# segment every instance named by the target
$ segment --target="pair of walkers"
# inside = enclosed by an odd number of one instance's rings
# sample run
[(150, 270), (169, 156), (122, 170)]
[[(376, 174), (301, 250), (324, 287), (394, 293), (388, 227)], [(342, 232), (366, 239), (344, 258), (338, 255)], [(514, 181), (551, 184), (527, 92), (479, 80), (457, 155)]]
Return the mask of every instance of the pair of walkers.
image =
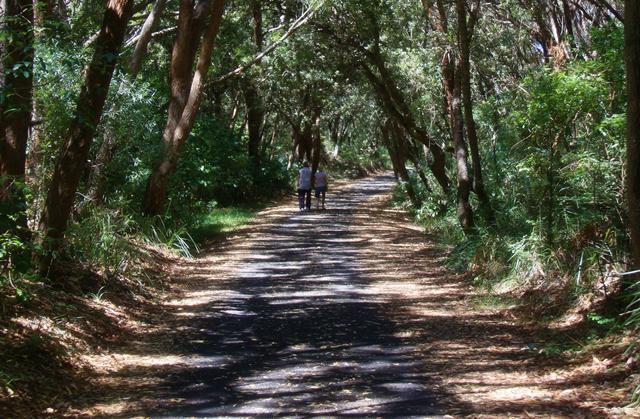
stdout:
[(325, 209), (325, 197), (328, 185), (328, 178), (326, 173), (319, 168), (317, 169), (315, 174), (312, 173), (309, 163), (305, 162), (299, 171), (297, 183), (297, 190), (300, 210), (303, 211), (306, 207), (307, 211), (311, 209), (311, 191), (313, 186), (317, 202), (315, 207)]

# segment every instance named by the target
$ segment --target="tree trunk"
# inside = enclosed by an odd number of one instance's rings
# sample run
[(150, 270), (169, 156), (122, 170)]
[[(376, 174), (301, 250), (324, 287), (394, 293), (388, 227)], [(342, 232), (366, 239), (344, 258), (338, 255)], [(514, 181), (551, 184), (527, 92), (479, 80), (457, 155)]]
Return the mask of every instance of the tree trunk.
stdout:
[(33, 0), (34, 12), (34, 23), (39, 26), (42, 26), (49, 20), (53, 17), (55, 9), (55, 4), (54, 0)]
[(468, 165), (467, 146), (464, 137), (461, 103), (460, 62), (456, 67), (456, 73), (453, 97), (451, 105), (452, 133), (456, 158), (457, 178), (457, 213), (459, 222), (463, 230), (467, 233), (471, 231), (474, 227), (473, 212), (469, 200), (471, 185), (468, 170)]
[[(481, 159), (479, 150), (475, 120), (473, 116), (473, 104), (471, 90), (470, 49), (471, 34), (470, 34), (467, 26), (466, 9), (466, 0), (456, 0), (457, 11), (458, 15), (458, 34), (460, 49), (460, 76), (463, 100), (464, 116), (466, 126), (467, 138), (470, 147), (473, 172), (473, 190), (476, 194), (480, 202), (481, 211), (487, 222), (492, 223), (494, 218), (489, 199), (484, 188)], [(471, 16), (474, 21), (476, 16)]]
[(53, 253), (59, 249), (73, 206), (75, 193), (81, 176), (85, 168), (90, 146), (97, 126), (100, 120), (109, 89), (111, 78), (123, 43), (134, 0), (109, 0), (93, 57), (86, 73), (85, 81), (78, 99), (76, 113), (69, 130), (67, 140), (56, 164), (39, 227), (43, 233), (43, 242), (44, 254), (40, 261), (40, 270), (42, 275), (47, 275)]
[(333, 150), (331, 154), (331, 159), (336, 160), (339, 152), (341, 139), (341, 131), (340, 127), (341, 121), (341, 116), (339, 115), (334, 117), (330, 124), (330, 135), (331, 141), (333, 145)]
[(636, 268), (640, 267), (640, 3), (636, 0), (625, 0), (625, 52), (627, 79), (627, 94), (628, 98), (627, 123), (626, 199), (628, 214), (629, 231), (631, 240), (632, 257)]
[(292, 141), (292, 145), (291, 152), (288, 159), (287, 170), (289, 170), (293, 167), (294, 161), (298, 160), (298, 152), (299, 144), (301, 140), (301, 132), (299, 124), (295, 123), (292, 118), (286, 117), (287, 121), (290, 123), (292, 130), (292, 135), (291, 133)]
[[(248, 154), (254, 165), (254, 169), (258, 169), (260, 162), (260, 146), (262, 139), (261, 133), (264, 120), (264, 111), (261, 97), (256, 82), (247, 76), (244, 88), (244, 94), (247, 111), (248, 147)], [(262, 9), (261, 0), (251, 0), (250, 4), (253, 22), (253, 36), (255, 45), (258, 52), (262, 50), (264, 41), (262, 27)]]
[(299, 141), (297, 151), (297, 158), (304, 161), (311, 162), (312, 158), (313, 140), (313, 125), (310, 121), (305, 121), (300, 133)]
[(139, 71), (147, 51), (148, 44), (151, 40), (152, 34), (160, 20), (168, 0), (157, 0), (152, 10), (145, 21), (142, 28), (129, 65), (131, 74), (135, 76)]
[[(433, 192), (426, 176), (419, 163), (419, 149), (416, 145), (412, 143), (410, 138), (399, 124), (391, 122), (391, 130), (394, 135), (393, 136), (396, 140), (396, 145), (399, 155), (404, 163), (402, 164), (406, 164), (406, 161), (410, 161), (414, 167), (416, 173), (428, 192)], [(417, 200), (417, 193), (416, 195), (416, 202)]]
[(321, 161), (323, 149), (322, 145), (322, 141), (320, 131), (320, 111), (316, 109), (313, 120), (312, 133), (312, 150), (311, 163), (312, 173), (315, 174), (316, 173)]
[(104, 131), (103, 140), (95, 160), (94, 166), (89, 178), (88, 196), (91, 202), (97, 205), (101, 205), (103, 202), (104, 188), (106, 183), (106, 179), (105, 169), (114, 158), (117, 147), (117, 140), (112, 128), (113, 127), (105, 126)]
[(260, 159), (260, 146), (262, 139), (262, 128), (264, 117), (264, 112), (261, 98), (256, 87), (252, 79), (246, 79), (246, 83), (243, 90), (247, 112), (248, 146), (248, 154), (256, 169), (259, 165)]
[(4, 5), (3, 25), (5, 31), (13, 35), (3, 44), (2, 64), (4, 79), (1, 87), (4, 92), (5, 100), (0, 106), (0, 202), (11, 203), (21, 208), (24, 204), (22, 195), (14, 185), (24, 182), (27, 144), (31, 119), (33, 88), (33, 5), (32, 0), (5, 0)]
[(411, 203), (416, 209), (420, 204), (417, 195), (414, 189), (408, 172), (406, 168), (406, 158), (403, 154), (402, 146), (399, 142), (403, 140), (397, 136), (397, 130), (393, 128), (394, 121), (388, 120), (382, 127), (382, 135), (383, 141), (389, 153), (393, 165), (394, 173), (404, 187)]
[(27, 153), (26, 168), (26, 178), (29, 185), (33, 187), (42, 179), (39, 171), (41, 164), (41, 157), (42, 151), (40, 150), (43, 134), (43, 130), (41, 127), (43, 123), (39, 105), (36, 98), (33, 98), (32, 115), (31, 117), (32, 123), (30, 136), (31, 138)]
[(214, 0), (208, 27), (204, 35), (199, 57), (186, 104), (168, 142), (165, 147), (163, 158), (150, 177), (147, 186), (145, 197), (144, 209), (147, 214), (157, 215), (163, 212), (166, 201), (170, 177), (175, 170), (180, 152), (187, 139), (193, 127), (199, 106), (202, 99), (202, 94), (213, 51), (215, 40), (219, 30), (226, 0)]
[(1, 10), (2, 29), (10, 35), (3, 44), (0, 58), (2, 62), (0, 69), (4, 77), (0, 77), (0, 92), (6, 97), (0, 107), (0, 232), (11, 231), (25, 241), (29, 239), (31, 234), (27, 222), (24, 188), (27, 144), (30, 124), (33, 92), (33, 46), (34, 34), (33, 25), (34, 13), (32, 3), (28, 0), (5, 0), (2, 5)]
[[(449, 132), (453, 133), (454, 128), (453, 123), (452, 106), (454, 97), (455, 81), (455, 63), (453, 51), (450, 47), (447, 47), (444, 53), (441, 63), (441, 67), (443, 88), (445, 108), (445, 112), (449, 128)], [(453, 143), (453, 136), (451, 136), (451, 140)]]
[(192, 81), (192, 71), (193, 63), (198, 46), (201, 32), (204, 10), (209, 5), (205, 1), (199, 0), (194, 10), (194, 0), (180, 0), (180, 6), (177, 35), (172, 51), (170, 72), (171, 84), (171, 95), (166, 126), (163, 135), (163, 140), (165, 147), (169, 148), (173, 136), (187, 102)]

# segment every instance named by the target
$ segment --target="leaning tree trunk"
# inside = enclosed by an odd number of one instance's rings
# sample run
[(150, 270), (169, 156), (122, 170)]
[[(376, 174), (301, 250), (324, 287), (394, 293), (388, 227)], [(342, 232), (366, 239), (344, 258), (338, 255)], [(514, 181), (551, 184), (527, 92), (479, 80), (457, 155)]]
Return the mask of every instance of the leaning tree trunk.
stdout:
[(388, 120), (381, 128), (383, 142), (388, 150), (396, 178), (400, 180), (405, 188), (408, 197), (414, 207), (417, 208), (420, 204), (416, 193), (411, 182), (410, 176), (406, 166), (406, 156), (403, 155), (403, 147), (401, 144), (402, 138), (398, 136), (398, 131), (394, 121)]
[[(31, 117), (33, 82), (33, 0), (4, 0), (2, 22), (4, 31), (11, 34), (3, 44), (2, 51), (2, 66), (4, 77), (0, 89), (4, 91), (5, 100), (0, 106), (0, 202), (7, 203), (15, 210), (22, 208), (24, 204), (24, 198), (20, 186), (14, 186), (24, 182), (27, 144)], [(26, 217), (22, 219), (22, 227), (26, 227)]]
[(170, 148), (173, 135), (187, 103), (192, 79), (192, 69), (202, 27), (202, 16), (208, 4), (204, 1), (199, 1), (194, 9), (194, 0), (181, 0), (179, 14), (177, 35), (173, 46), (170, 71), (171, 95), (169, 104), (167, 121), (163, 135), (163, 142), (166, 148)]
[(213, 51), (215, 40), (219, 30), (226, 0), (215, 0), (211, 9), (210, 21), (203, 39), (198, 61), (186, 104), (170, 139), (166, 144), (163, 158), (150, 177), (147, 186), (145, 198), (145, 213), (150, 214), (162, 214), (166, 202), (170, 177), (174, 173), (181, 150), (188, 138), (192, 129), (202, 98), (202, 94)]
[(151, 40), (153, 32), (161, 18), (168, 0), (157, 0), (144, 23), (142, 28), (129, 64), (131, 74), (135, 76), (138, 74), (147, 51), (148, 46)]
[(640, 267), (640, 3), (636, 0), (625, 0), (625, 53), (627, 77), (627, 94), (628, 98), (627, 121), (627, 130), (626, 195), (629, 229), (631, 239), (633, 260), (636, 268)]
[(78, 99), (76, 112), (68, 132), (68, 138), (56, 164), (39, 227), (43, 234), (43, 243), (44, 253), (40, 261), (40, 273), (47, 276), (53, 253), (60, 247), (73, 206), (75, 193), (82, 174), (85, 168), (90, 146), (97, 126), (101, 118), (104, 105), (107, 97), (112, 76), (124, 39), (134, 0), (110, 0), (105, 13), (101, 30), (97, 40), (94, 54), (86, 73), (85, 81)]
[(361, 62), (361, 67), (365, 76), (370, 82), (387, 114), (405, 129), (408, 134), (427, 148), (432, 158), (428, 163), (431, 171), (441, 187), (446, 193), (449, 189), (449, 180), (446, 170), (446, 161), (444, 152), (438, 144), (431, 140), (426, 131), (417, 125), (411, 112), (389, 74), (385, 69), (381, 57), (375, 56), (369, 58), (382, 75), (378, 76), (365, 64)]

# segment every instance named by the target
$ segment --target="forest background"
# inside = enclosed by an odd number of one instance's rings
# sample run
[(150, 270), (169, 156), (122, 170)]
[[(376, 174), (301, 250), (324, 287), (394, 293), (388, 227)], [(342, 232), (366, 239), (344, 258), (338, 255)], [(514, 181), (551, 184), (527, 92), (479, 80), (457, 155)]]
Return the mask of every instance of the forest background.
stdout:
[[(582, 318), (601, 333), (634, 333), (640, 321), (640, 289), (630, 272), (638, 265), (639, 237), (638, 148), (638, 68), (638, 5), (633, 1), (601, 0), (365, 0), (359, 1), (239, 0), (2, 0), (0, 88), (0, 239), (2, 314), (6, 320), (37, 304), (42, 295), (64, 288), (68, 271), (78, 269), (97, 275), (93, 294), (133, 281), (139, 288), (155, 286), (142, 262), (145, 247), (162, 247), (190, 258), (211, 235), (247, 221), (264, 202), (292, 190), (298, 166), (304, 159), (327, 168), (334, 177), (354, 177), (385, 168), (393, 169), (399, 181), (394, 203), (410, 210), (429, 233), (450, 249), (448, 264), (493, 295), (492, 304), (526, 303), (532, 319), (553, 319), (579, 307)], [(18, 390), (21, 373), (14, 364), (0, 370), (0, 385)], [(625, 29), (629, 78), (625, 78)], [(21, 339), (4, 336), (7, 348)]]

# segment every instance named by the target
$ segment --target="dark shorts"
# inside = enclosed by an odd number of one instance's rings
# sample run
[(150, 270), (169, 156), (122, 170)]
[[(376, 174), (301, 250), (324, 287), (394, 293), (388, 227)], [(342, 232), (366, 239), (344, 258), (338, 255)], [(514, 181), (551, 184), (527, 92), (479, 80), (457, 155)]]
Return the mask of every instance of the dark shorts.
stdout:
[(315, 188), (315, 196), (318, 197), (319, 197), (321, 193), (326, 193), (327, 189), (327, 186), (318, 186), (316, 187)]

